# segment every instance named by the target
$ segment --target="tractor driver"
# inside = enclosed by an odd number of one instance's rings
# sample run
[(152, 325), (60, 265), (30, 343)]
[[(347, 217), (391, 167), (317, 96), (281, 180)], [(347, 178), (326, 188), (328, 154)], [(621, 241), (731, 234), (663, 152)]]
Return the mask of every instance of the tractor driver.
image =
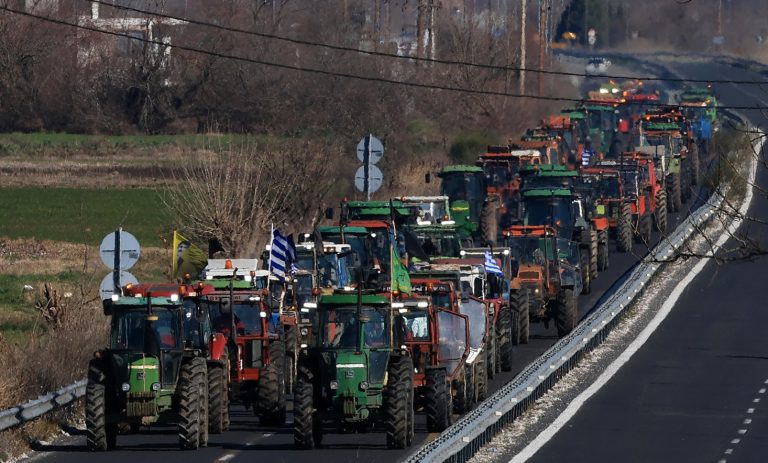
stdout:
[(386, 340), (384, 328), (384, 322), (382, 318), (378, 320), (371, 320), (365, 324), (365, 345), (369, 347), (382, 347), (386, 346)]

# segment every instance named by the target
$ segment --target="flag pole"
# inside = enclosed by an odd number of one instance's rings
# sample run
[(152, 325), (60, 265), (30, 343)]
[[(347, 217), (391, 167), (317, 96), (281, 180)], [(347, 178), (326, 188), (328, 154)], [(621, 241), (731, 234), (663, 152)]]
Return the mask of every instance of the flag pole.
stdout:
[(271, 277), (272, 273), (272, 251), (274, 244), (274, 224), (271, 222), (270, 243), (268, 257), (268, 271), (266, 287), (267, 291), (267, 297), (269, 294)]

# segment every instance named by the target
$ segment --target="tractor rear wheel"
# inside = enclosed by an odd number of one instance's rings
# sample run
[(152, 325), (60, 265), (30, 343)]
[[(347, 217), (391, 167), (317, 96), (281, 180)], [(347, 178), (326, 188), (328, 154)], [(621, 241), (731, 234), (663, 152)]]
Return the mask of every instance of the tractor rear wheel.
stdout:
[(403, 449), (407, 447), (411, 430), (411, 422), (413, 418), (413, 409), (410, 398), (413, 391), (412, 375), (413, 367), (409, 357), (401, 356), (392, 358), (388, 370), (388, 380), (384, 392), (383, 403), (386, 433), (387, 448)]
[(286, 417), (285, 364), (285, 341), (276, 340), (269, 343), (269, 364), (262, 370), (256, 387), (257, 391), (255, 409), (258, 413), (261, 425), (281, 425), (285, 423)]
[(608, 269), (609, 265), (609, 254), (607, 234), (608, 233), (604, 230), (598, 232), (598, 243), (597, 256), (598, 270), (602, 272)]
[(656, 201), (654, 215), (654, 219), (655, 227), (660, 233), (664, 233), (666, 231), (668, 214), (667, 203), (667, 195), (665, 191), (660, 189), (657, 193), (656, 197)]
[[(636, 238), (637, 243), (643, 243), (649, 245), (650, 243), (652, 227), (652, 221), (651, 212), (649, 207), (647, 207), (644, 214), (639, 217), (638, 222), (638, 228)], [(646, 201), (646, 205), (650, 205), (648, 201)]]
[(208, 387), (209, 415), (208, 419), (209, 425), (209, 431), (214, 434), (219, 434), (227, 430), (228, 424), (229, 407), (228, 398), (228, 370), (229, 364), (225, 353), (219, 363), (210, 363), (208, 371)]
[(676, 174), (669, 174), (667, 179), (668, 209), (671, 212), (679, 212), (682, 208), (681, 180), (679, 172)]
[(622, 204), (617, 230), (617, 247), (620, 252), (629, 252), (632, 248), (632, 238), (633, 234), (632, 225), (632, 217), (630, 205), (626, 203)]
[(519, 318), (516, 306), (518, 304), (516, 292), (510, 292), (510, 306), (506, 308), (500, 315), (499, 320), (500, 329), (504, 330), (498, 346), (497, 345), (498, 358), (497, 367), (502, 371), (510, 371), (512, 363), (513, 353), (513, 346), (519, 342), (519, 334), (520, 330), (519, 323)]
[(441, 432), (451, 425), (450, 406), (450, 391), (448, 386), (446, 370), (441, 368), (435, 368), (433, 369), (427, 369), (425, 375), (424, 400), (425, 398), (424, 408), (426, 416), (427, 430), (430, 432)]
[(469, 381), (467, 374), (468, 367), (465, 366), (463, 377), (454, 381), (452, 385), (453, 393), (453, 412), (460, 415), (467, 413), (470, 409), (467, 390), (467, 381)]
[(298, 375), (294, 391), (294, 405), (293, 409), (294, 423), (294, 445), (300, 449), (310, 450), (315, 448), (321, 444), (322, 438), (322, 430), (321, 421), (314, 407), (314, 387), (310, 377), (307, 373), (303, 372)]
[(590, 256), (589, 264), (590, 280), (596, 279), (598, 275), (598, 247), (599, 247), (597, 231), (593, 230), (590, 230), (590, 251), (589, 258)]
[(691, 148), (689, 152), (689, 156), (691, 161), (691, 185), (698, 185), (700, 182), (700, 164), (699, 151), (697, 143), (694, 143)]
[(182, 365), (179, 375), (179, 387), (180, 395), (178, 412), (179, 416), (178, 428), (179, 444), (182, 450), (194, 450), (203, 445), (200, 439), (205, 437), (200, 427), (206, 426), (205, 417), (207, 413), (205, 396), (207, 395), (206, 364), (204, 358), (196, 357), (188, 360)]
[(488, 384), (489, 377), (488, 370), (488, 351), (484, 348), (483, 351), (478, 357), (475, 364), (475, 376), (476, 382), (475, 386), (476, 402), (481, 402), (487, 398)]
[[(489, 378), (493, 378), (497, 369), (495, 365), (497, 357), (497, 347), (500, 340), (500, 332), (495, 328), (497, 328), (496, 324), (490, 324), (489, 329), (489, 341), (485, 344), (490, 351), (487, 357), (488, 370), (488, 374)], [(499, 314), (499, 318), (502, 316)]]
[(569, 334), (575, 327), (577, 323), (577, 315), (576, 298), (572, 289), (562, 289), (558, 295), (555, 319), (558, 336), (561, 338)]
[(580, 265), (582, 281), (582, 294), (589, 294), (591, 291), (591, 277), (589, 269), (590, 264), (589, 249), (582, 247), (579, 249), (580, 261)]
[(104, 384), (91, 381), (90, 378), (86, 388), (85, 407), (86, 439), (88, 451), (104, 451), (109, 450), (115, 447), (117, 432), (117, 427), (113, 425), (107, 425), (106, 420), (106, 388)]
[(286, 348), (285, 365), (285, 388), (286, 394), (292, 394), (295, 381), (297, 354), (299, 350), (298, 331), (298, 327), (295, 325), (285, 327)]
[(488, 197), (484, 203), (481, 212), (480, 220), (481, 236), (488, 246), (495, 246), (499, 232), (498, 227), (498, 212), (500, 205), (500, 201), (498, 197)]
[(528, 344), (530, 331), (530, 308), (534, 298), (529, 289), (522, 289), (523, 293), (519, 307), (519, 315), (520, 331), (519, 340), (521, 344)]

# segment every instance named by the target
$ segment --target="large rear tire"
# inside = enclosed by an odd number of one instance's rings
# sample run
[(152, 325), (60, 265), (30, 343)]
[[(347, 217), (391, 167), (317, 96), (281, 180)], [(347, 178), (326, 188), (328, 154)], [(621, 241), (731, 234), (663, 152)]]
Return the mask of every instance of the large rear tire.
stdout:
[(597, 253), (598, 271), (603, 272), (609, 268), (609, 253), (607, 237), (607, 232), (603, 230), (603, 231), (598, 232), (598, 246)]
[(475, 377), (476, 381), (475, 388), (476, 401), (477, 403), (481, 402), (487, 398), (489, 374), (488, 373), (488, 364), (487, 360), (488, 356), (488, 351), (484, 349), (482, 353), (478, 357), (475, 364)]
[(272, 426), (285, 424), (286, 418), (285, 362), (285, 343), (281, 340), (272, 340), (269, 345), (269, 358), (270, 362), (261, 372), (256, 389), (257, 393), (256, 397), (255, 408), (258, 412), (261, 424)]
[(654, 222), (656, 230), (663, 234), (666, 231), (668, 215), (667, 202), (667, 195), (665, 191), (660, 189), (656, 195), (656, 201), (654, 215)]
[(383, 401), (387, 447), (394, 449), (403, 449), (408, 446), (413, 410), (410, 397), (413, 392), (412, 374), (413, 368), (409, 357), (403, 356), (392, 358), (388, 370), (388, 378), (387, 385), (384, 390)]
[(679, 212), (682, 207), (682, 201), (681, 184), (680, 173), (675, 174), (668, 174), (667, 180), (668, 210), (671, 212)]
[(590, 264), (589, 249), (583, 247), (579, 248), (580, 261), (580, 265), (582, 280), (582, 294), (589, 294), (591, 291), (591, 275), (589, 270)]
[(624, 202), (621, 206), (621, 210), (617, 230), (617, 247), (620, 252), (629, 252), (632, 248), (632, 238), (633, 234), (632, 225), (632, 217), (630, 205)]
[(480, 218), (481, 235), (486, 244), (492, 247), (496, 245), (496, 243), (499, 231), (498, 226), (498, 212), (500, 205), (500, 198), (493, 196), (487, 198), (483, 205)]
[(577, 323), (577, 315), (576, 298), (572, 289), (562, 289), (558, 295), (555, 319), (558, 336), (561, 338), (569, 334), (575, 327)]
[(598, 275), (598, 250), (599, 244), (597, 231), (593, 230), (590, 230), (590, 258), (589, 263), (590, 281), (596, 279)]
[(700, 182), (700, 162), (698, 145), (695, 143), (693, 143), (689, 152), (689, 156), (691, 161), (691, 170), (692, 168), (691, 183), (693, 185), (698, 185)]
[(205, 436), (200, 427), (206, 426), (205, 417), (207, 413), (205, 396), (207, 396), (206, 363), (203, 358), (196, 357), (190, 359), (183, 364), (179, 376), (179, 420), (178, 427), (179, 445), (182, 450), (193, 450), (198, 448), (202, 445), (201, 438)]
[[(486, 358), (487, 358), (488, 372), (488, 377), (492, 379), (495, 375), (496, 370), (497, 350), (498, 343), (500, 342), (500, 333), (496, 331), (497, 325), (495, 324), (490, 324), (489, 329), (489, 336), (488, 338), (490, 341), (486, 343), (486, 346), (490, 351)], [(501, 317), (501, 314), (498, 315)]]
[(223, 357), (220, 364), (214, 363), (210, 363), (208, 371), (208, 387), (209, 415), (208, 420), (210, 433), (219, 434), (227, 430), (228, 421), (227, 416), (229, 414), (228, 399), (228, 363), (226, 357)]
[(425, 398), (424, 408), (426, 416), (427, 430), (430, 432), (441, 432), (451, 425), (450, 404), (450, 392), (447, 380), (447, 375), (445, 369), (439, 368), (427, 369), (425, 375), (424, 400)]

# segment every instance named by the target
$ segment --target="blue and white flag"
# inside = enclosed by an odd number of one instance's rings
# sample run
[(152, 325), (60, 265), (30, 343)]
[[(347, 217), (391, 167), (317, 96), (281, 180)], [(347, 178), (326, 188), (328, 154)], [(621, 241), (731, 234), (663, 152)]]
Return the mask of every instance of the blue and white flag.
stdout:
[(592, 150), (584, 148), (582, 155), (582, 166), (587, 167), (590, 165), (590, 161), (593, 156), (595, 154)]
[(484, 265), (486, 269), (487, 273), (499, 275), (503, 275), (503, 272), (494, 259), (489, 251), (485, 251), (485, 261)]
[(294, 244), (291, 236), (286, 237), (281, 234), (278, 229), (274, 229), (270, 253), (270, 271), (282, 281), (284, 281), (286, 276), (286, 268), (289, 272), (293, 272), (296, 253)]

